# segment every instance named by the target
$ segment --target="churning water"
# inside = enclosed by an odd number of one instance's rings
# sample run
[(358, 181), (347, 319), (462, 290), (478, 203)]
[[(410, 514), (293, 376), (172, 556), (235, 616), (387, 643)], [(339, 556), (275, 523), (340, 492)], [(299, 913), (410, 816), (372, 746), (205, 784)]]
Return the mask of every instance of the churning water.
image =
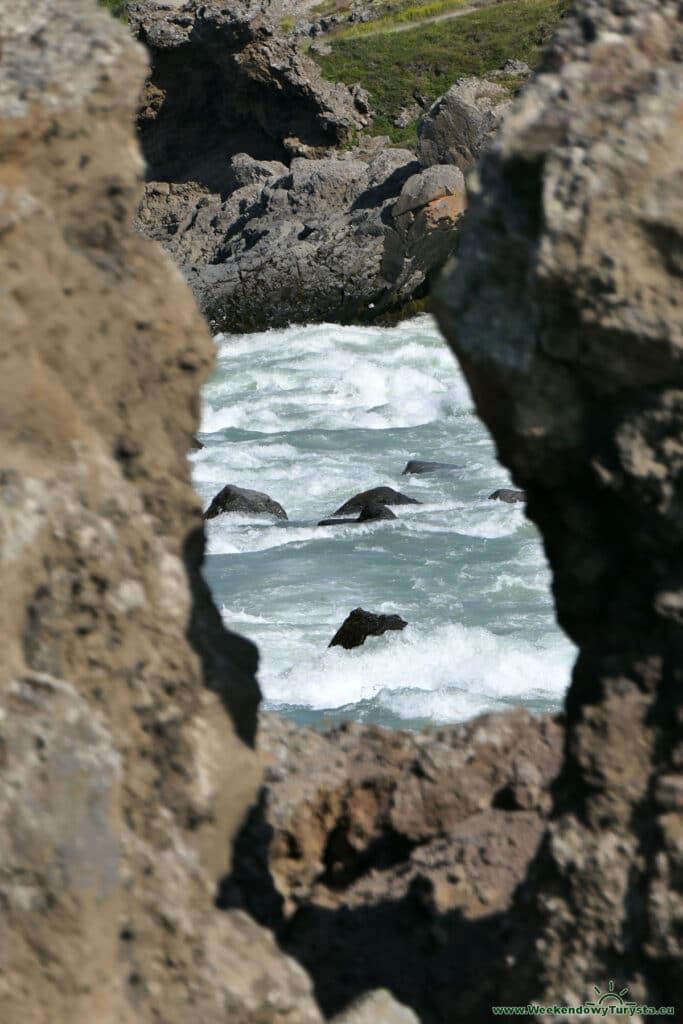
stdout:
[[(241, 336), (218, 336), (218, 367), (205, 389), (201, 439), (207, 447), (192, 456), (196, 487), (206, 503), (226, 482), (266, 492), (287, 509), (289, 522), (227, 514), (208, 522), (209, 553), (205, 573), (227, 625), (254, 640), (261, 650), (260, 680), (267, 706), (304, 723), (323, 724), (345, 717), (409, 726), (454, 721), (519, 702), (539, 711), (559, 707), (568, 682), (574, 649), (555, 624), (546, 563), (537, 533), (524, 517), (522, 506), (487, 500), (491, 491), (510, 482), (496, 460), (493, 442), (474, 413), (466, 384), (430, 317), (423, 316), (390, 329), (314, 325)], [(337, 527), (315, 525), (356, 492), (387, 484), (423, 502), (394, 508), (398, 520)], [(363, 647), (350, 651), (327, 645), (348, 612), (359, 605), (373, 612), (398, 613), (410, 623), (406, 630), (368, 639)], [(460, 463), (465, 469), (426, 476), (401, 476), (410, 458)]]

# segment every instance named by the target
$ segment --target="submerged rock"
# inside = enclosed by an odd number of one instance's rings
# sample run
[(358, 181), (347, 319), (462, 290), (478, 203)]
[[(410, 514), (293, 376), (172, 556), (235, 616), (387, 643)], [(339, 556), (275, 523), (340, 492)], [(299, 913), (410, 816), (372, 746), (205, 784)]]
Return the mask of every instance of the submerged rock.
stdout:
[(361, 513), (364, 505), (388, 505), (421, 504), (418, 500), (407, 496), (387, 486), (381, 486), (361, 492), (350, 499), (334, 512), (332, 516), (341, 516), (357, 512)]
[(273, 515), (280, 519), (288, 519), (287, 514), (282, 506), (265, 493), (232, 485), (226, 485), (212, 500), (208, 508), (204, 513), (204, 519), (211, 519), (225, 513), (268, 514)]
[(462, 465), (430, 461), (414, 460), (410, 460), (402, 471), (402, 475), (415, 474), (428, 474), (436, 472), (460, 469), (466, 468)]
[(496, 490), (489, 495), (489, 500), (497, 500), (508, 503), (525, 502), (527, 498), (525, 490), (503, 488)]
[(361, 608), (357, 608), (350, 613), (331, 641), (329, 647), (340, 645), (346, 649), (351, 649), (362, 645), (368, 636), (378, 636), (389, 630), (402, 630), (409, 624), (398, 615), (388, 615), (371, 613)]

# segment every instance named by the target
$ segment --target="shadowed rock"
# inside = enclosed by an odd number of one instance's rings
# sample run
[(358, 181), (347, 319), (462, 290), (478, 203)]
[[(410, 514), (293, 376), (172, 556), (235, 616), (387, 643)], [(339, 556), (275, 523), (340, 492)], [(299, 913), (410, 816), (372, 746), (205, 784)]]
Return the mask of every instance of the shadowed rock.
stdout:
[(396, 515), (386, 506), (378, 502), (369, 501), (361, 507), (360, 515), (356, 519), (342, 518), (332, 518), (324, 520), (318, 523), (319, 526), (341, 525), (352, 523), (361, 523), (376, 520), (386, 520), (397, 519)]
[(340, 645), (346, 649), (354, 648), (362, 645), (368, 636), (378, 636), (389, 630), (402, 630), (409, 624), (398, 615), (387, 615), (371, 613), (361, 608), (357, 608), (351, 612), (330, 642), (329, 647)]
[(380, 504), (385, 505), (420, 504), (418, 500), (409, 497), (389, 487), (382, 486), (359, 493), (350, 499), (334, 512), (332, 516), (341, 516), (362, 512), (363, 506)]
[(406, 465), (401, 475), (413, 474), (418, 475), (465, 468), (464, 465), (460, 465), (448, 463), (416, 460), (410, 460)]
[(271, 514), (280, 519), (288, 519), (287, 514), (282, 506), (265, 493), (232, 485), (226, 485), (213, 499), (209, 507), (204, 513), (204, 519), (211, 519), (225, 513), (260, 514)]
[(496, 490), (489, 495), (489, 500), (498, 500), (507, 503), (514, 503), (526, 501), (526, 492), (522, 490), (503, 488)]
[(467, 376), (479, 413), (494, 435), (499, 456), (528, 493), (527, 514), (539, 527), (551, 568), (557, 619), (579, 649), (567, 700), (567, 740), (547, 837), (519, 897), (519, 924), (505, 969), (495, 979), (496, 1003), (549, 1002), (568, 992), (579, 1003), (617, 977), (629, 985), (629, 1000), (654, 1005), (683, 1005), (683, 813), (681, 728), (683, 681), (683, 361), (683, 63), (683, 25), (679, 0), (581, 0), (566, 18), (537, 75), (505, 116), (504, 125), (479, 167), (479, 185), (459, 241), (457, 266), (438, 290), (437, 314)]

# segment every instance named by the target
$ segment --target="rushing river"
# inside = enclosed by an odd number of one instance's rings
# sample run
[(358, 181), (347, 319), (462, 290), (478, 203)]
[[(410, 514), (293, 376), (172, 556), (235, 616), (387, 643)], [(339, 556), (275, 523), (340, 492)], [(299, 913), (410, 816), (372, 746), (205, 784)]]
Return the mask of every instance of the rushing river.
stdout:
[[(521, 703), (538, 710), (558, 708), (568, 683), (574, 649), (555, 624), (549, 589), (549, 574), (537, 532), (525, 519), (521, 506), (487, 500), (492, 490), (511, 483), (496, 460), (493, 442), (474, 413), (467, 386), (431, 319), (423, 316), (390, 329), (317, 325), (242, 336), (217, 336), (218, 367), (205, 389), (201, 439), (206, 447), (192, 456), (196, 487), (206, 503), (226, 482), (266, 492), (287, 509), (289, 522), (227, 514), (208, 522), (209, 552), (205, 573), (227, 625), (257, 642), (261, 652), (260, 680), (267, 706), (298, 720), (318, 725), (347, 717), (405, 726), (458, 721), (483, 711)], [(358, 491), (387, 484), (423, 502), (394, 508), (398, 520), (337, 527), (319, 527), (315, 524)], [(350, 651), (327, 645), (348, 612), (359, 605), (374, 612), (400, 613), (410, 624), (404, 631), (368, 639), (363, 647)], [(410, 458), (462, 463), (465, 469), (426, 476), (401, 476)]]

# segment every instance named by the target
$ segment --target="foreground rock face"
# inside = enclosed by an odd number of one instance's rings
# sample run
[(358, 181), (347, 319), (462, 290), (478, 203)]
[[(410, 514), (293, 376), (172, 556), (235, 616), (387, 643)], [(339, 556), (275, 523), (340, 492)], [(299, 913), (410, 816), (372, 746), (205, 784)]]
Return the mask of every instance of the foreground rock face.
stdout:
[[(459, 251), (458, 265), (441, 290), (440, 319), (469, 379), (479, 411), (495, 436), (502, 459), (528, 493), (528, 513), (542, 531), (551, 567), (559, 622), (581, 648), (568, 700), (567, 757), (557, 786), (553, 827), (532, 874), (533, 902), (521, 905), (528, 945), (520, 941), (514, 977), (502, 975), (497, 984), (509, 1004), (516, 984), (521, 1002), (532, 996), (578, 1001), (613, 978), (630, 985), (629, 998), (654, 1005), (683, 1003), (681, 738), (683, 643), (681, 535), (681, 438), (683, 427), (683, 132), (683, 23), (675, 0), (584, 1), (549, 51), (543, 71), (506, 119), (502, 134), (481, 167), (481, 185)], [(529, 927), (539, 930), (533, 957), (528, 950)]]
[(225, 632), (200, 575), (202, 555), (201, 513), (184, 458), (197, 425), (199, 389), (212, 364), (212, 344), (179, 275), (159, 250), (138, 238), (131, 223), (141, 188), (142, 163), (134, 139), (133, 119), (146, 66), (143, 51), (109, 15), (87, 0), (21, 0), (1, 8), (0, 121), (0, 279), (0, 428), (3, 454), (0, 470), (0, 636), (0, 881), (3, 1024), (135, 1024), (149, 1021), (254, 1024), (258, 1021), (322, 1021), (304, 971), (281, 955), (270, 935), (239, 911), (214, 911), (215, 882), (230, 867), (230, 841), (257, 789), (260, 772), (252, 749), (258, 693), (252, 644)]
[(325, 1013), (335, 1013), (366, 988), (387, 987), (426, 1024), (442, 1024), (489, 1019), (480, 995), (500, 969), (511, 899), (537, 849), (551, 802), (549, 787), (561, 764), (563, 730), (558, 719), (533, 717), (520, 709), (504, 715), (487, 715), (466, 725), (446, 728), (427, 734), (348, 724), (323, 735), (267, 715), (260, 717), (259, 748), (265, 764), (265, 789), (236, 844), (233, 875), (223, 884), (223, 904), (244, 908), (276, 931), (280, 945), (306, 965)]

